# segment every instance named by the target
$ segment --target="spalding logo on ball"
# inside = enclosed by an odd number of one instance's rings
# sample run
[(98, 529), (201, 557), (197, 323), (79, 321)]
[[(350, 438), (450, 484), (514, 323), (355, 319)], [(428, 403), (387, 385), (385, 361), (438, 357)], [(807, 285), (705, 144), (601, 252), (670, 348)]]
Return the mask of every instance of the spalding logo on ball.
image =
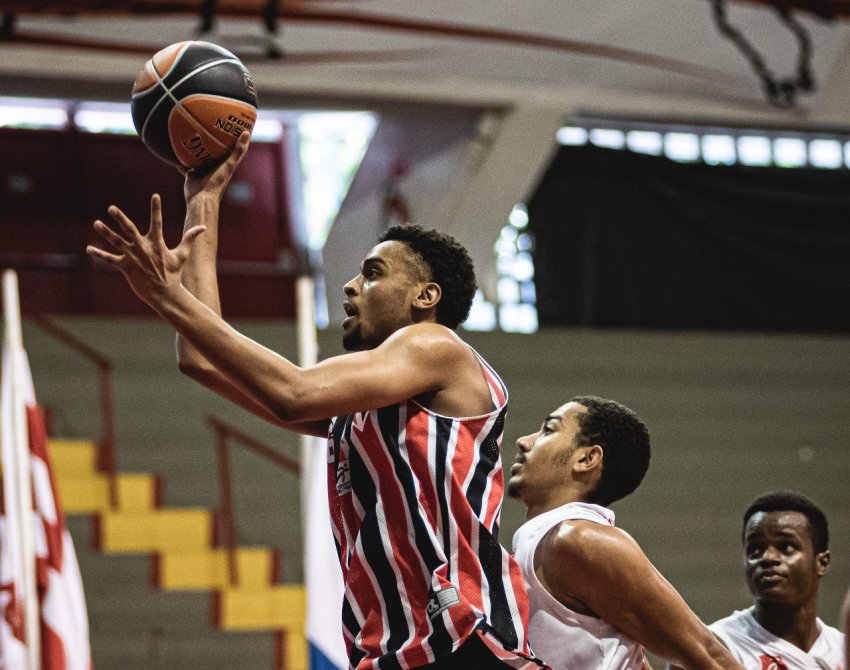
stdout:
[(144, 143), (159, 158), (174, 165), (191, 169), (212, 167), (226, 156), (244, 130), (252, 131), (257, 117), (257, 94), (249, 72), (234, 54), (215, 44), (199, 41), (184, 41), (169, 46), (156, 53), (146, 64), (135, 80), (131, 102), (131, 113), (136, 130)]

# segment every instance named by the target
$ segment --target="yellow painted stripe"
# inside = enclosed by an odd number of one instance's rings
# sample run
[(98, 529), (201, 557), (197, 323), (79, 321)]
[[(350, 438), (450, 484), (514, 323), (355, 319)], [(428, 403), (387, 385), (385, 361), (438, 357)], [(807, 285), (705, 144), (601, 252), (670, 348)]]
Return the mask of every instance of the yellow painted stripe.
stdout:
[[(162, 553), (159, 558), (159, 587), (171, 590), (215, 590), (229, 588), (230, 575), (228, 551), (221, 549), (212, 549), (208, 551), (196, 553)], [(270, 548), (238, 548), (236, 553), (238, 588), (261, 589), (271, 585), (274, 555)]]
[(306, 636), (303, 632), (297, 631), (291, 629), (286, 631), (284, 641), (284, 651), (283, 666), (280, 670), (308, 670), (309, 665), (308, 654), (308, 646)]
[[(102, 474), (72, 475), (66, 474), (57, 476), (57, 485), (59, 496), (64, 512), (70, 514), (95, 513), (109, 509), (109, 478)], [(119, 509), (126, 512), (140, 512), (154, 509), (156, 500), (156, 477), (145, 474), (120, 474), (117, 479), (117, 489)]]
[(136, 512), (129, 513), (106, 511), (100, 515), (101, 543), (104, 552), (140, 552), (169, 551), (195, 553), (209, 547), (211, 543), (211, 512), (205, 509), (161, 509), (146, 513)]
[(304, 632), (306, 609), (305, 587), (298, 585), (279, 585), (264, 589), (228, 589), (220, 591), (220, 628), (227, 630), (261, 630), (265, 629)]
[(48, 444), (48, 453), (57, 477), (74, 474), (78, 476), (96, 473), (97, 444), (90, 440), (61, 440), (49, 439)]

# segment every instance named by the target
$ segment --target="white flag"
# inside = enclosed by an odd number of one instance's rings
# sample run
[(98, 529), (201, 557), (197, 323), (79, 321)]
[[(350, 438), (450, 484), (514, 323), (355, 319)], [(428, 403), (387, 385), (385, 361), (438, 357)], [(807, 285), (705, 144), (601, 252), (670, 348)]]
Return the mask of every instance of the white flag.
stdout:
[(305, 545), (305, 580), (307, 603), (306, 635), (308, 643), (310, 670), (343, 670), (349, 666), (342, 631), (342, 616), (343, 588), (341, 570), (334, 543), (330, 520), (327, 483), (326, 442), (319, 438), (305, 438), (302, 450), (302, 504), (304, 511)]
[[(25, 351), (19, 347), (4, 346), (2, 374), (2, 454), (5, 465), (13, 450), (14, 435), (11, 429), (16, 403), (24, 403), (30, 462), (29, 469), (31, 475), (36, 573), (39, 611), (40, 653), (42, 670), (88, 670), (92, 668), (87, 617), (82, 582), (70, 534), (66, 528), (47, 451), (47, 439), (43, 413), (36, 403), (31, 374)], [(27, 653), (20, 602), (22, 592), (21, 577), (23, 570), (16, 545), (22, 536), (16, 520), (23, 517), (13, 514), (16, 498), (14, 494), (18, 483), (13, 467), (3, 467), (3, 489), (6, 514), (0, 526), (0, 644), (0, 669), (17, 670), (28, 666), (24, 660)], [(12, 365), (11, 356), (18, 356), (17, 365)]]

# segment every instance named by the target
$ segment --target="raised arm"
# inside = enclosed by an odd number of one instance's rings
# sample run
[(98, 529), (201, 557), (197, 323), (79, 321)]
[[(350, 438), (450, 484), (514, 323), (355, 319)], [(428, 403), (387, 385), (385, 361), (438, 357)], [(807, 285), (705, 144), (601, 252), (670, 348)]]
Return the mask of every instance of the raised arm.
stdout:
[[(182, 283), (191, 294), (217, 315), (221, 317), (221, 312), (216, 263), (218, 243), (220, 203), (232, 176), (248, 149), (249, 135), (246, 131), (240, 138), (228, 158), (212, 172), (201, 174), (189, 172), (185, 175), (184, 193), (186, 202), (186, 217), (184, 225), (184, 233), (198, 226), (205, 227), (205, 233), (199, 236), (192, 245), (182, 270)], [(298, 432), (325, 437), (327, 433), (327, 421), (311, 422), (304, 424), (282, 422), (253, 398), (247, 395), (205, 357), (184, 337), (178, 331), (176, 345), (179, 370), (214, 392), (267, 421)]]
[(635, 541), (622, 529), (579, 521), (563, 524), (539, 545), (541, 579), (553, 595), (564, 603), (579, 601), (597, 616), (616, 627), (653, 653), (689, 670), (743, 670), (692, 611), (674, 588), (654, 567)]
[[(118, 253), (112, 253), (95, 246), (88, 246), (87, 252), (121, 270), (134, 292), (163, 318), (174, 326), (184, 340), (234, 388), (277, 422), (287, 426), (325, 420), (329, 417), (382, 407), (427, 394), (430, 398), (450, 396), (452, 404), (449, 410), (459, 412), (456, 416), (473, 415), (482, 411), (467, 411), (477, 392), (486, 385), (474, 354), (451, 330), (433, 323), (421, 323), (401, 328), (375, 349), (338, 356), (304, 369), (238, 332), (223, 320), (220, 315), (193, 295), (182, 283), (182, 272), (196, 242), (205, 232), (204, 226), (191, 226), (175, 249), (168, 249), (163, 241), (160, 198), (155, 195), (152, 199), (150, 231), (143, 236), (130, 219), (115, 206), (108, 211), (122, 229), (120, 235), (100, 221), (95, 221), (95, 228)], [(481, 408), (479, 395), (476, 409)]]

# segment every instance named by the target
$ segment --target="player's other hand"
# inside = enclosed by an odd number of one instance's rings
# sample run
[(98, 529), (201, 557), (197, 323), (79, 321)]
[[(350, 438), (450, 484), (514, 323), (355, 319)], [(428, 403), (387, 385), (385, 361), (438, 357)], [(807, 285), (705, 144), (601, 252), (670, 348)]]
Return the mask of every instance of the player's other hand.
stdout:
[(191, 250), (192, 245), (199, 235), (205, 231), (205, 226), (196, 226), (186, 231), (177, 247), (170, 249), (166, 246), (162, 233), (163, 226), (160, 195), (154, 194), (151, 199), (150, 227), (147, 235), (142, 235), (136, 226), (123, 211), (114, 206), (109, 207), (108, 212), (118, 225), (120, 231), (116, 232), (101, 220), (94, 221), (94, 229), (115, 252), (111, 252), (91, 244), (85, 249), (89, 255), (117, 268), (122, 272), (137, 296), (158, 312), (170, 292), (180, 287), (183, 268)]
[(193, 170), (180, 170), (184, 175), (185, 179), (184, 186), (184, 194), (187, 204), (197, 196), (206, 195), (220, 201), (237, 167), (247, 152), (250, 141), (250, 135), (249, 131), (243, 131), (227, 158), (212, 169), (203, 171)]

